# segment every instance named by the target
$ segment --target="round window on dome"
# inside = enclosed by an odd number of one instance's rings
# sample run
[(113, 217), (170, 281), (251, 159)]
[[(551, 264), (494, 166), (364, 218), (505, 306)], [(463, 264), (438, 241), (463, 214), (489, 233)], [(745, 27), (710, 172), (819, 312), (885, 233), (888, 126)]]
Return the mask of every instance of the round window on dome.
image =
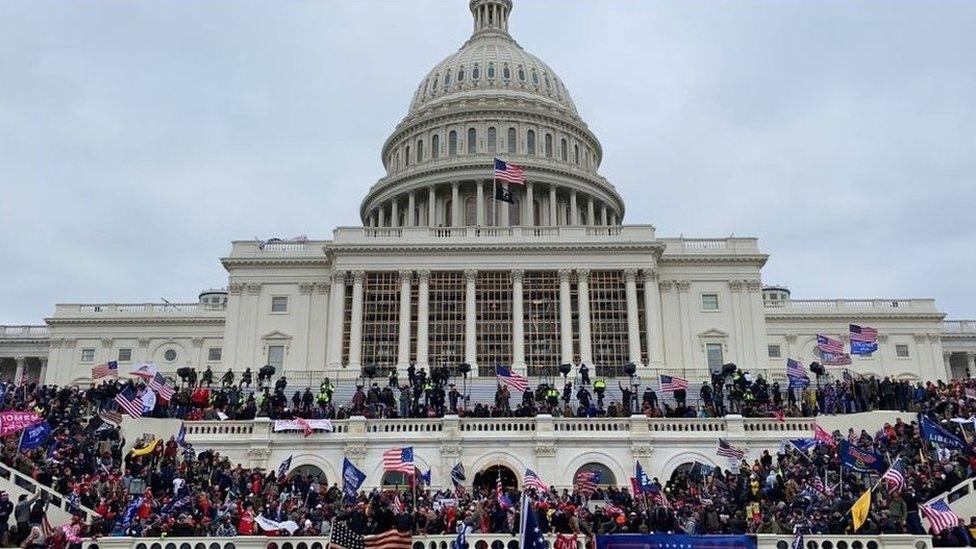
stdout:
[(517, 69), (518, 79), (523, 82), (526, 80), (526, 77), (524, 69), (520, 64)]
[(511, 78), (511, 72), (509, 67), (508, 64), (504, 64), (506, 65), (503, 65), (503, 79), (508, 80)]
[(164, 352), (163, 358), (168, 362), (174, 362), (177, 358), (177, 351), (173, 349), (169, 349)]
[(489, 63), (487, 69), (487, 78), (492, 79), (495, 77), (495, 71), (493, 63)]
[(465, 70), (463, 66), (459, 68), (457, 76), (457, 81), (459, 82), (463, 82), (465, 75)]
[(480, 78), (480, 67), (478, 63), (473, 64), (472, 73), (472, 79), (475, 80), (479, 80)]

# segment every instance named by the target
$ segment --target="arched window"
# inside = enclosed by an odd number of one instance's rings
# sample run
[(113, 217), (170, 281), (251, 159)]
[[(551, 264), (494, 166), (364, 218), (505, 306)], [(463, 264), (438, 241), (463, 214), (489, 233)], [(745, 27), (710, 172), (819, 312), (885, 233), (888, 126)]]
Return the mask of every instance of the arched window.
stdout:
[[(444, 80), (444, 86), (445, 92), (449, 88), (451, 81), (451, 74), (449, 70), (445, 73)], [(547, 79), (547, 83), (548, 85), (548, 81)]]
[(477, 201), (475, 197), (469, 197), (465, 199), (464, 226), (473, 226), (477, 224)]
[(549, 92), (551, 91), (550, 81), (547, 73), (544, 74), (544, 78), (545, 88), (548, 93)]
[(488, 151), (493, 153), (496, 151), (497, 139), (496, 132), (496, 128), (490, 126), (487, 131), (487, 147)]
[(423, 146), (424, 148), (424, 143), (422, 140), (418, 140), (416, 146), (416, 161), (419, 163), (423, 161), (424, 157)]
[(493, 63), (489, 62), (488, 64), (487, 71), (487, 78), (490, 79), (494, 79), (495, 75), (495, 71)]
[(439, 140), (439, 136), (440, 135), (436, 134), (432, 136), (431, 147), (431, 156), (433, 160), (439, 158), (439, 153), (440, 145)]
[(504, 64), (503, 65), (503, 79), (507, 81), (511, 79), (511, 73), (509, 65), (506, 63)]
[(473, 128), (469, 128), (467, 135), (467, 153), (470, 154), (477, 152), (477, 131)]
[(536, 154), (536, 149), (535, 134), (534, 130), (528, 130), (527, 134), (526, 147), (527, 153), (532, 155)]
[(449, 134), (449, 146), (448, 144), (449, 152), (449, 156), (455, 156), (458, 154), (457, 149), (457, 132), (453, 130)]
[(465, 70), (463, 66), (459, 68), (457, 76), (457, 81), (460, 82), (458, 83), (463, 82), (465, 75)]
[(520, 65), (517, 68), (518, 80), (522, 82), (525, 82), (526, 78), (525, 72), (523, 67), (524, 66)]
[(437, 91), (438, 84), (439, 74), (435, 74), (435, 75), (432, 81), (432, 85), (431, 92), (433, 93)]
[(517, 145), (517, 134), (515, 128), (509, 128), (507, 134), (507, 152), (512, 154), (516, 153)]
[(480, 79), (480, 66), (477, 62), (473, 65), (472, 72), (472, 78), (476, 81)]
[(553, 157), (553, 139), (551, 134), (546, 134), (545, 139), (545, 155), (548, 159)]
[(562, 138), (560, 144), (560, 157), (562, 161), (568, 161), (568, 148), (566, 139)]
[[(538, 86), (539, 84), (539, 79), (538, 74), (533, 68), (532, 73), (532, 81), (534, 85)], [(436, 85), (435, 83), (435, 87), (436, 89)]]
[(409, 166), (409, 165), (411, 154), (410, 146), (408, 144), (405, 149), (405, 166)]
[(579, 166), (580, 164), (580, 155), (579, 146), (578, 144), (574, 144), (574, 160), (576, 165)]

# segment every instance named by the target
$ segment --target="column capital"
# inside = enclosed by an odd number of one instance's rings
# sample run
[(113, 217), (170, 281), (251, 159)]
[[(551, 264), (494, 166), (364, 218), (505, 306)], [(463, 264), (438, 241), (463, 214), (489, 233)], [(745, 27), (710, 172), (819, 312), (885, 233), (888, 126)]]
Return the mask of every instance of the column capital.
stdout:
[(398, 270), (398, 278), (401, 283), (405, 281), (410, 282), (413, 276), (413, 271), (408, 269)]
[(328, 277), (326, 280), (314, 283), (313, 289), (316, 294), (328, 294), (330, 290), (331, 284), (331, 277)]
[(301, 295), (310, 295), (314, 288), (315, 283), (311, 282), (299, 282), (299, 290)]
[(948, 351), (943, 351), (943, 355), (944, 361), (949, 362), (951, 358), (951, 356), (955, 353)]
[(745, 287), (745, 281), (738, 279), (733, 279), (728, 281), (729, 287), (732, 293), (738, 293), (742, 291)]
[(23, 366), (26, 362), (27, 357), (23, 355), (17, 355), (13, 358), (18, 366)]
[(428, 282), (432, 271), (429, 270), (419, 270), (416, 272), (417, 276), (419, 282)]
[(590, 273), (590, 269), (586, 268), (576, 269), (577, 281), (587, 281)]
[(228, 291), (229, 295), (240, 295), (243, 293), (245, 285), (242, 283), (237, 282), (233, 282), (228, 285)]
[(762, 290), (762, 286), (761, 281), (757, 280), (746, 280), (746, 286), (749, 292), (753, 293), (757, 293)]
[(570, 279), (573, 273), (572, 269), (559, 269), (558, 271), (560, 282), (569, 282)]
[(40, 363), (42, 368), (46, 366), (48, 362), (48, 356), (39, 356), (37, 357)]
[(691, 282), (687, 280), (676, 280), (675, 284), (679, 292), (687, 292), (690, 288)]
[(353, 282), (356, 283), (362, 284), (364, 280), (365, 276), (365, 272), (362, 270), (356, 270), (350, 272)]
[(634, 268), (625, 268), (623, 271), (626, 279), (629, 281), (632, 280), (636, 280), (637, 272), (638, 274), (638, 269)]
[(661, 291), (667, 292), (671, 290), (674, 284), (674, 281), (665, 279), (666, 280), (660, 280), (658, 284), (660, 292)]
[(655, 267), (649, 267), (642, 270), (646, 284), (653, 284), (658, 280), (659, 276)]
[(452, 189), (456, 189), (459, 188), (460, 182), (461, 181), (452, 181), (450, 182)]
[(260, 295), (262, 284), (257, 282), (249, 282), (245, 284), (245, 290), (248, 295), (256, 296)]
[(466, 281), (472, 281), (476, 280), (478, 274), (478, 270), (476, 269), (468, 269), (464, 270), (464, 272), (465, 277)]
[(511, 271), (511, 276), (513, 280), (521, 283), (523, 281), (525, 272), (523, 269), (515, 269)]

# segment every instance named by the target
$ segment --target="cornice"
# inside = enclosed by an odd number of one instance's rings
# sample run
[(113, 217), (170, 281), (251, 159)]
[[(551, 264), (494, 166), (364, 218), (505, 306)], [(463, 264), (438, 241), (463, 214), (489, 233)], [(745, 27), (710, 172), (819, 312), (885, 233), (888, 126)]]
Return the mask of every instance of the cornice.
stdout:
[(167, 325), (183, 324), (198, 325), (222, 325), (226, 322), (224, 317), (173, 317), (169, 318), (153, 317), (129, 317), (125, 318), (48, 318), (44, 320), (52, 326), (103, 325), (101, 326), (116, 325), (148, 324)]
[(452, 254), (472, 253), (496, 255), (521, 252), (529, 252), (549, 255), (557, 253), (596, 252), (633, 252), (653, 254), (662, 252), (664, 244), (652, 243), (617, 243), (599, 242), (585, 243), (581, 242), (561, 243), (542, 242), (538, 243), (514, 243), (508, 244), (496, 243), (418, 244), (398, 244), (394, 243), (370, 245), (331, 245), (326, 252), (336, 256), (359, 255), (372, 255), (381, 254), (395, 256), (414, 255), (423, 253)]
[(941, 313), (929, 313), (921, 312), (917, 313), (903, 312), (892, 313), (884, 312), (863, 312), (847, 311), (843, 312), (827, 311), (819, 314), (813, 311), (803, 311), (802, 313), (796, 314), (772, 313), (766, 312), (764, 316), (768, 320), (806, 321), (810, 320), (821, 321), (825, 320), (843, 322), (850, 319), (862, 319), (867, 320), (881, 318), (888, 320), (918, 320), (941, 321), (945, 315)]
[(261, 257), (257, 256), (251, 257), (226, 257), (220, 258), (221, 264), (227, 269), (234, 267), (251, 266), (299, 267), (307, 267), (327, 266), (331, 263), (327, 256), (307, 256), (291, 257), (284, 255), (276, 256)]
[(731, 255), (727, 254), (719, 255), (705, 254), (695, 255), (689, 254), (687, 255), (662, 255), (659, 260), (659, 264), (708, 263), (733, 264), (743, 264), (741, 263), (756, 264), (762, 267), (770, 257), (766, 254)]

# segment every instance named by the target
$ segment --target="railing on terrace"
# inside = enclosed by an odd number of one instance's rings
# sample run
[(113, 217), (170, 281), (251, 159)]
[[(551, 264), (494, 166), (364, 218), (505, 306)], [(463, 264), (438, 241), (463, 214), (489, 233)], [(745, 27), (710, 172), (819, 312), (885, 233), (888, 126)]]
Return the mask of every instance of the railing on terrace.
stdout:
[(846, 310), (850, 311), (865, 310), (889, 310), (896, 311), (903, 310), (936, 312), (934, 300), (930, 299), (804, 299), (800, 300), (793, 299), (789, 300), (768, 300), (763, 303), (767, 309), (778, 309), (808, 311), (823, 311)]
[(32, 325), (18, 326), (9, 325), (11, 326), (0, 325), (0, 338), (16, 339), (31, 338), (42, 338), (50, 335), (49, 330), (47, 326), (36, 326)]
[(95, 511), (82, 505), (75, 506), (71, 505), (65, 497), (54, 490), (41, 484), (34, 479), (16, 470), (4, 463), (0, 463), (0, 478), (4, 479), (14, 484), (18, 487), (33, 495), (39, 491), (46, 494), (51, 505), (60, 509), (70, 514), (80, 514), (85, 522), (89, 522), (96, 515)]
[(949, 334), (976, 334), (976, 320), (947, 320), (942, 322), (941, 329), (942, 333)]
[[(169, 537), (164, 539), (150, 538), (106, 537), (93, 540), (83, 540), (83, 549), (325, 549), (328, 545), (329, 537), (238, 536), (230, 538), (204, 537)], [(931, 536), (899, 535), (809, 535), (804, 537), (805, 549), (932, 549)], [(467, 538), (469, 549), (520, 549), (518, 537), (510, 534), (469, 534)], [(455, 536), (450, 535), (413, 536), (412, 549), (454, 549)], [(758, 549), (789, 549), (794, 537), (789, 535), (755, 534)], [(546, 535), (546, 548), (552, 548), (555, 537)], [(583, 536), (578, 541), (578, 548), (582, 549), (586, 540)]]
[(368, 244), (391, 240), (407, 243), (427, 243), (447, 240), (463, 242), (480, 242), (494, 240), (518, 240), (528, 242), (544, 242), (551, 243), (585, 241), (595, 241), (602, 242), (608, 239), (626, 241), (644, 241), (649, 242), (654, 240), (654, 227), (649, 225), (605, 226), (582, 226), (531, 227), (525, 226), (502, 227), (337, 227), (334, 232), (334, 243), (338, 245), (349, 244)]
[(761, 253), (758, 247), (757, 239), (753, 238), (728, 237), (723, 238), (664, 238), (660, 239), (666, 246), (665, 255), (698, 254), (723, 254), (746, 255), (756, 255)]
[(226, 310), (226, 304), (192, 302), (194, 303), (152, 303), (130, 304), (57, 304), (54, 317), (92, 316), (99, 317), (128, 317), (151, 316), (180, 316), (199, 315), (218, 316)]

